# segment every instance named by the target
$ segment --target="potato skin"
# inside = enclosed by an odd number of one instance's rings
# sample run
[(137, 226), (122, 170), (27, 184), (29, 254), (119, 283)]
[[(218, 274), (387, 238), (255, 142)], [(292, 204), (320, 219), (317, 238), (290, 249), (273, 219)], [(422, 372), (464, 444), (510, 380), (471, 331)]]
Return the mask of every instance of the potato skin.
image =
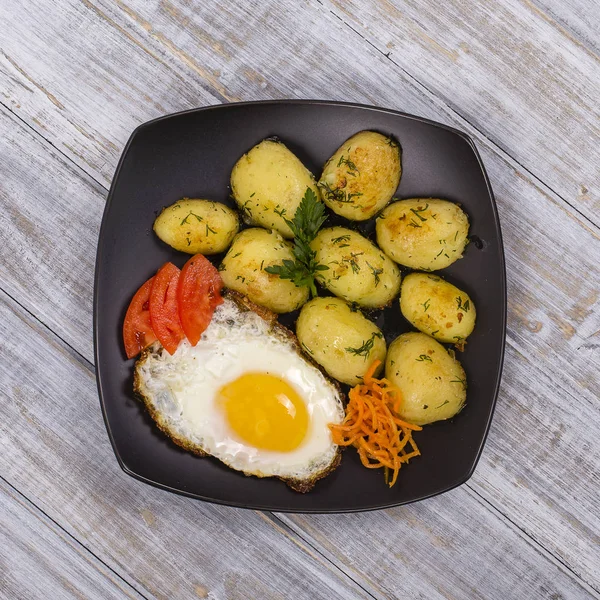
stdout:
[(267, 273), (264, 269), (269, 266), (281, 264), (284, 259), (293, 259), (291, 245), (276, 232), (258, 228), (252, 228), (241, 231), (236, 237), (218, 269), (226, 287), (247, 296), (252, 302), (278, 313), (290, 312), (297, 309), (307, 301), (309, 293), (308, 287), (297, 287), (289, 280), (280, 279), (278, 275)]
[(460, 363), (437, 341), (423, 333), (411, 332), (400, 335), (390, 345), (386, 360), (385, 377), (400, 389), (403, 399), (399, 413), (401, 418), (418, 425), (423, 425), (453, 417), (464, 407), (466, 400), (466, 375)]
[(414, 327), (442, 342), (453, 343), (461, 346), (474, 329), (476, 316), (475, 306), (468, 294), (437, 275), (414, 272), (405, 277), (401, 287), (400, 308), (403, 315)]
[(343, 227), (334, 227), (321, 230), (311, 244), (311, 248), (316, 251), (316, 258), (319, 263), (328, 266), (328, 270), (317, 272), (317, 280), (330, 291), (336, 295), (350, 302), (355, 302), (361, 306), (371, 308), (380, 308), (389, 304), (399, 291), (401, 278), (400, 272), (396, 264), (392, 261), (370, 241), (357, 232)]
[(296, 334), (304, 350), (336, 380), (354, 386), (361, 381), (369, 366), (375, 359), (384, 360), (386, 353), (386, 344), (382, 333), (377, 326), (366, 318), (358, 311), (353, 311), (349, 305), (339, 298), (327, 297), (320, 297), (310, 300), (302, 309), (296, 325)]
[(153, 228), (156, 234), (161, 240), (177, 250), (185, 253), (210, 255), (222, 252), (226, 250), (239, 229), (239, 219), (237, 213), (222, 203), (203, 199), (194, 199), (184, 198), (163, 209), (155, 221)]
[(337, 214), (354, 221), (363, 221), (372, 217), (389, 203), (399, 184), (401, 175), (401, 151), (399, 146), (394, 140), (374, 131), (361, 131), (344, 142), (326, 163), (319, 181), (322, 196), (327, 206)]
[(392, 259), (399, 264), (418, 270), (431, 271), (444, 268), (461, 258), (468, 241), (469, 222), (466, 213), (455, 203), (439, 199), (417, 199), (398, 200), (386, 207), (376, 221), (376, 237), (378, 246)]
[(255, 146), (237, 161), (231, 173), (230, 183), (233, 196), (243, 215), (246, 223), (261, 226), (268, 229), (274, 229), (286, 238), (292, 238), (293, 234), (284, 219), (292, 220), (298, 207), (308, 187), (320, 198), (320, 194), (313, 176), (297, 157), (280, 141), (273, 139), (265, 139)]

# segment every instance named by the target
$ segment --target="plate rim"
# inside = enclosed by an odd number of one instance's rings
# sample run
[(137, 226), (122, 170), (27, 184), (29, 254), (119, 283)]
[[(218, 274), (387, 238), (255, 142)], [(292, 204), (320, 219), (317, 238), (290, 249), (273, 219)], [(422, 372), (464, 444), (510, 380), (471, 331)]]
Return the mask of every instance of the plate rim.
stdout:
[[(507, 289), (505, 249), (496, 199), (485, 167), (475, 144), (470, 135), (449, 125), (415, 115), (377, 106), (343, 101), (311, 99), (276, 99), (272, 100), (246, 101), (206, 105), (160, 116), (140, 124), (133, 130), (124, 147), (116, 167), (106, 199), (99, 230), (94, 271), (93, 306), (93, 351), (95, 376), (102, 415), (113, 452), (122, 471), (132, 478), (157, 488), (179, 495), (223, 506), (253, 510), (300, 514), (335, 514), (367, 512), (415, 503), (446, 493), (466, 483), (473, 475), (480, 459), (488, 437), (497, 404), (504, 367), (507, 327)], [(125, 159), (134, 140), (141, 131), (163, 121), (190, 114), (215, 110), (225, 110), (236, 107), (266, 106), (276, 106), (287, 105), (346, 107), (384, 113), (447, 130), (467, 142), (476, 159), (491, 201), (492, 214), (500, 248), (500, 266), (502, 297), (501, 323), (502, 339), (498, 360), (499, 366), (497, 370), (492, 401), (484, 432), (469, 471), (448, 487), (407, 500), (393, 501), (389, 503), (347, 508), (335, 508), (309, 507), (301, 509), (254, 503), (250, 505), (239, 502), (214, 498), (176, 488), (138, 474), (126, 465), (118, 449), (107, 414), (101, 377), (98, 365), (99, 340), (98, 325), (100, 308), (98, 296), (100, 259), (104, 245), (107, 218)]]

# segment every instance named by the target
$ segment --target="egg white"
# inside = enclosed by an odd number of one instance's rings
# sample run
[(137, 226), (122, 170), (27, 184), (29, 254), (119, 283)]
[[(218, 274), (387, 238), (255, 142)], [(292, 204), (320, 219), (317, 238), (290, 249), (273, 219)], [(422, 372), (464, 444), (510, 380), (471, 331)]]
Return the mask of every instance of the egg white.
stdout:
[[(180, 445), (214, 456), (230, 467), (248, 474), (306, 481), (316, 478), (329, 469), (338, 456), (338, 448), (332, 440), (327, 423), (340, 423), (345, 416), (340, 392), (320, 371), (301, 356), (295, 343), (255, 312), (241, 308), (235, 301), (227, 298), (216, 310), (210, 324), (195, 348), (183, 340), (174, 354), (170, 355), (157, 344), (136, 363), (136, 391), (143, 397), (156, 422)], [(304, 439), (296, 449), (288, 452), (271, 451), (257, 448), (244, 442), (229, 427), (225, 413), (217, 404), (218, 392), (222, 386), (247, 373), (262, 372), (279, 377), (287, 382), (304, 401), (309, 417), (309, 425)]]

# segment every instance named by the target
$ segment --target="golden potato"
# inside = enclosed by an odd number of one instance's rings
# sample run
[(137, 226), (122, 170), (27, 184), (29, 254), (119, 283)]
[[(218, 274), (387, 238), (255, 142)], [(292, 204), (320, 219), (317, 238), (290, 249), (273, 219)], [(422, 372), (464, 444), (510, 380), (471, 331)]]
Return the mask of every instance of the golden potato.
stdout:
[(305, 303), (309, 294), (308, 287), (296, 287), (292, 281), (280, 279), (278, 275), (270, 274), (265, 271), (266, 267), (281, 264), (284, 259), (294, 260), (291, 244), (287, 242), (276, 232), (258, 228), (251, 228), (240, 232), (235, 238), (219, 269), (225, 286), (245, 295), (253, 302), (277, 313), (290, 312), (297, 309)]
[(389, 203), (399, 184), (401, 175), (401, 153), (399, 145), (392, 139), (373, 131), (361, 131), (344, 142), (326, 163), (318, 184), (325, 203), (337, 214), (354, 221), (363, 221), (372, 217)]
[(461, 257), (468, 241), (469, 222), (466, 213), (456, 204), (445, 200), (431, 199), (408, 199), (395, 202), (389, 205), (376, 220), (376, 235), (377, 243), (386, 254), (399, 264), (415, 269), (430, 271), (445, 268)]
[(402, 400), (399, 416), (409, 422), (419, 425), (423, 425), (453, 417), (464, 407), (466, 400), (466, 375), (459, 361), (434, 339), (422, 333), (412, 332), (400, 335), (390, 345), (386, 360), (385, 377), (399, 388), (402, 394)]
[(317, 271), (317, 280), (334, 294), (350, 302), (355, 302), (364, 307), (379, 308), (389, 304), (399, 291), (401, 278), (399, 268), (386, 255), (370, 241), (357, 232), (343, 227), (333, 227), (321, 230), (311, 244), (311, 248), (316, 251), (316, 258), (319, 263), (329, 267), (329, 270)]
[(308, 188), (310, 188), (320, 200), (320, 195), (313, 176), (297, 157), (280, 141), (273, 139), (265, 139), (240, 158), (232, 170), (230, 183), (233, 196), (244, 216), (244, 220), (249, 224), (262, 226), (268, 229), (274, 229), (287, 238), (292, 238), (293, 234), (284, 219), (292, 220), (298, 207)]
[(192, 199), (184, 198), (174, 204), (163, 209), (155, 221), (153, 228), (156, 234), (161, 240), (179, 251), (191, 254), (202, 254), (207, 255), (219, 253), (226, 250), (239, 229), (238, 213), (221, 203), (203, 199)]
[(358, 310), (354, 310), (343, 300), (331, 297), (320, 297), (309, 301), (302, 309), (296, 325), (296, 334), (305, 351), (336, 380), (353, 386), (360, 382), (370, 365), (375, 359), (384, 360), (386, 352), (386, 344), (382, 333), (377, 326), (362, 315)]
[(424, 273), (411, 273), (405, 277), (401, 287), (400, 308), (403, 315), (416, 328), (442, 342), (454, 343), (461, 347), (474, 328), (476, 316), (475, 306), (468, 294), (436, 275)]

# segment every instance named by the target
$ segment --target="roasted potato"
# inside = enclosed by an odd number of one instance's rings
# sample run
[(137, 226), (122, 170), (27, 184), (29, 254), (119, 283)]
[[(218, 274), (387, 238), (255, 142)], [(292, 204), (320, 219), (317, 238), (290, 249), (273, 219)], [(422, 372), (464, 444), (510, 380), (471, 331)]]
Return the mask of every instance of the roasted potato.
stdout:
[(235, 237), (231, 246), (219, 268), (225, 286), (245, 295), (253, 302), (277, 313), (290, 312), (299, 308), (308, 299), (309, 291), (308, 287), (297, 287), (292, 281), (280, 279), (279, 275), (269, 274), (265, 270), (268, 266), (281, 264), (284, 259), (294, 260), (290, 243), (285, 241), (277, 232), (258, 228), (251, 228), (242, 231)]
[(422, 425), (451, 418), (465, 406), (467, 385), (465, 373), (459, 361), (437, 341), (423, 333), (411, 332), (400, 335), (390, 345), (386, 360), (385, 377), (399, 388), (402, 395), (399, 416), (412, 424)]
[(293, 234), (284, 219), (292, 220), (298, 207), (308, 187), (321, 199), (313, 176), (297, 157), (280, 141), (273, 139), (265, 139), (238, 160), (232, 170), (230, 183), (233, 196), (248, 224), (261, 226), (268, 229), (274, 229), (287, 238), (292, 238)]
[(424, 273), (411, 273), (405, 277), (401, 286), (400, 309), (405, 318), (416, 328), (442, 342), (454, 343), (461, 347), (474, 328), (476, 316), (475, 306), (468, 294), (436, 275)]
[(336, 380), (353, 386), (360, 382), (374, 359), (384, 360), (386, 352), (386, 344), (382, 333), (377, 326), (362, 315), (358, 310), (354, 310), (341, 299), (329, 297), (320, 297), (312, 300), (303, 306), (296, 325), (296, 334), (304, 350)]
[(361, 131), (344, 142), (325, 164), (318, 184), (325, 203), (337, 214), (354, 221), (363, 221), (372, 217), (388, 204), (397, 188), (401, 177), (401, 153), (399, 145), (394, 140), (374, 131)]
[(316, 260), (330, 269), (317, 272), (317, 280), (334, 294), (350, 302), (355, 302), (363, 307), (378, 308), (388, 305), (398, 292), (401, 278), (399, 268), (386, 255), (370, 241), (357, 232), (343, 227), (334, 227), (321, 230), (311, 244), (311, 248), (316, 251)]
[(238, 213), (221, 203), (203, 199), (192, 199), (184, 198), (173, 204), (163, 209), (155, 221), (153, 227), (156, 234), (161, 240), (179, 251), (191, 254), (202, 254), (207, 255), (219, 253), (226, 250), (239, 229)]
[(415, 269), (433, 271), (447, 267), (461, 257), (468, 241), (469, 222), (466, 213), (456, 204), (445, 200), (431, 199), (408, 199), (395, 202), (385, 208), (376, 220), (376, 235), (377, 243), (386, 254), (399, 264)]

